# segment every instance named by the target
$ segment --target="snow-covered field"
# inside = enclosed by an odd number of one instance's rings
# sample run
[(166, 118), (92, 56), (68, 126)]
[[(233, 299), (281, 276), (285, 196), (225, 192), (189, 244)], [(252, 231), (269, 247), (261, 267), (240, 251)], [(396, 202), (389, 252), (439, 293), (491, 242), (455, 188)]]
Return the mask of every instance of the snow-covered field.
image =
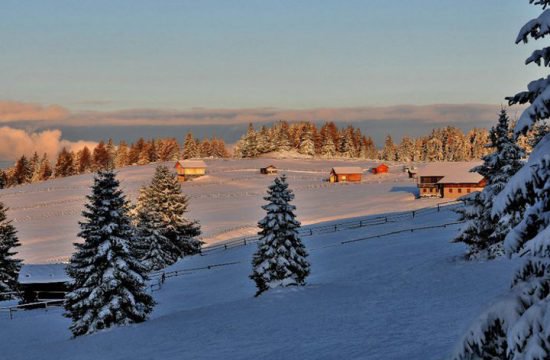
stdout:
[(403, 233), (346, 244), (341, 242), (404, 229), (456, 222), (456, 215), (448, 209), (440, 212), (422, 213), (386, 224), (303, 238), (311, 257), (312, 272), (306, 287), (274, 290), (254, 299), (255, 288), (248, 276), (251, 271), (250, 261), (255, 244), (184, 259), (167, 270), (188, 269), (223, 263), (237, 263), (208, 270), (198, 270), (168, 279), (160, 290), (153, 293), (158, 304), (148, 323), (112, 329), (71, 341), (68, 329), (69, 321), (61, 316), (61, 309), (35, 310), (15, 313), (13, 321), (4, 313), (0, 313), (0, 338), (2, 342), (2, 358), (11, 359), (314, 359), (442, 359), (448, 355), (469, 324), (483, 308), (507, 287), (513, 267), (507, 259), (489, 262), (464, 262), (460, 257), (465, 248), (448, 242), (456, 233), (458, 225)]
[[(416, 185), (402, 170), (402, 165), (395, 165), (390, 168), (390, 174), (376, 175), (367, 172), (376, 163), (363, 161), (288, 160), (257, 159), (253, 160), (208, 160), (208, 176), (183, 184), (183, 190), (190, 198), (190, 217), (201, 221), (205, 242), (210, 243), (256, 233), (256, 222), (263, 216), (261, 208), (267, 185), (272, 181), (272, 177), (258, 174), (260, 167), (272, 164), (288, 175), (288, 181), (296, 196), (297, 213), (302, 224), (307, 224), (392, 211), (420, 208), (442, 201), (441, 199), (415, 199)], [(85, 199), (90, 190), (91, 175), (82, 175), (0, 190), (0, 198), (10, 209), (9, 214), (18, 230), (22, 245), (19, 249), (19, 256), (29, 263), (65, 262), (73, 251), (73, 243), (77, 241), (78, 223)], [(136, 198), (139, 188), (150, 181), (155, 165), (122, 168), (119, 172), (123, 188), (132, 200)], [(359, 184), (331, 184), (325, 181), (332, 166), (351, 165), (362, 167), (365, 171), (363, 182)], [(468, 168), (473, 165), (466, 163), (461, 166)]]

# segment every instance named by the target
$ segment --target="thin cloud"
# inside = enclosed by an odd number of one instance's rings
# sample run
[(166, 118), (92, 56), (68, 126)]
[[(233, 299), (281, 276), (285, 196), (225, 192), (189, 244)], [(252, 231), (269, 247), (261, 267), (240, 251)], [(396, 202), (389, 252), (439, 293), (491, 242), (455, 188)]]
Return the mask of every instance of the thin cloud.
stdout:
[(58, 105), (44, 106), (38, 104), (9, 101), (0, 101), (0, 123), (24, 121), (57, 121), (66, 119), (69, 114), (68, 110)]
[[(37, 104), (10, 102), (0, 102), (0, 123), (22, 123), (78, 127), (99, 126), (169, 126), (236, 125), (250, 123), (264, 123), (282, 120), (291, 121), (310, 121), (323, 122), (327, 121), (344, 122), (403, 121), (428, 124), (454, 124), (478, 122), (483, 123), (493, 123), (498, 116), (501, 105), (472, 104), (402, 105), (379, 107), (328, 108), (295, 110), (289, 109), (258, 108), (254, 109), (194, 109), (185, 111), (166, 109), (131, 109), (115, 111), (92, 111), (70, 112), (61, 106), (53, 105), (45, 107)], [(519, 110), (513, 110), (512, 117)]]

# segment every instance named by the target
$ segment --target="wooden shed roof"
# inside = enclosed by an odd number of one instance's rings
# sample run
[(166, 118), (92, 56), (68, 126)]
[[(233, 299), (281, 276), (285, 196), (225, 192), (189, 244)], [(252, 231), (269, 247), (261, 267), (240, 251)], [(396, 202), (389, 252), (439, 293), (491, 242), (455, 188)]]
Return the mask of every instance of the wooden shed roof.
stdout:
[(57, 264), (43, 264), (23, 265), (20, 270), (18, 280), (19, 284), (38, 284), (67, 282), (71, 280), (66, 271), (67, 264), (59, 263)]

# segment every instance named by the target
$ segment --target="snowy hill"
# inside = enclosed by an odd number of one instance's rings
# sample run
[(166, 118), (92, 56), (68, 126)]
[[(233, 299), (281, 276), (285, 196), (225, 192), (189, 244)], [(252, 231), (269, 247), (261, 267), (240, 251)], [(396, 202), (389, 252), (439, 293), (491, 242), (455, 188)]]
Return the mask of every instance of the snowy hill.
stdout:
[[(347, 160), (302, 160), (253, 159), (249, 160), (207, 160), (207, 176), (182, 184), (183, 192), (190, 197), (190, 217), (201, 221), (204, 240), (211, 243), (257, 232), (256, 223), (262, 216), (261, 206), (266, 189), (273, 177), (259, 174), (260, 167), (272, 164), (288, 176), (288, 181), (296, 196), (297, 213), (301, 222), (307, 224), (392, 211), (407, 210), (428, 206), (442, 200), (415, 200), (416, 184), (403, 173), (401, 164), (391, 165), (389, 174), (375, 176), (368, 171), (376, 162)], [(0, 198), (10, 209), (8, 214), (18, 229), (22, 246), (17, 250), (26, 263), (46, 263), (66, 261), (74, 250), (73, 243), (77, 241), (78, 223), (86, 196), (90, 191), (92, 175), (80, 175), (0, 190)], [(149, 183), (155, 167), (154, 165), (129, 167), (118, 170), (121, 185), (132, 200), (136, 198), (140, 187)], [(331, 184), (326, 181), (333, 166), (360, 166), (364, 172), (363, 182), (359, 184)]]
[[(172, 266), (168, 271), (195, 269), (167, 279), (164, 285), (153, 294), (158, 304), (150, 320), (142, 324), (109, 330), (74, 340), (70, 340), (69, 320), (62, 317), (62, 309), (38, 310), (15, 313), (13, 321), (4, 313), (0, 313), (0, 336), (3, 340), (2, 356), (11, 359), (356, 359), (441, 359), (448, 355), (473, 318), (507, 286), (513, 266), (506, 259), (489, 262), (465, 262), (459, 257), (465, 251), (462, 246), (448, 243), (457, 231), (458, 225), (429, 228), (455, 222), (457, 215), (445, 208), (441, 212), (429, 211), (397, 217), (389, 215), (387, 223), (304, 237), (304, 242), (310, 253), (312, 272), (306, 287), (269, 291), (256, 299), (254, 284), (249, 278), (254, 244), (210, 252), (206, 255), (187, 258)], [(218, 263), (227, 265), (207, 268)], [(386, 236), (373, 236), (394, 233)]]

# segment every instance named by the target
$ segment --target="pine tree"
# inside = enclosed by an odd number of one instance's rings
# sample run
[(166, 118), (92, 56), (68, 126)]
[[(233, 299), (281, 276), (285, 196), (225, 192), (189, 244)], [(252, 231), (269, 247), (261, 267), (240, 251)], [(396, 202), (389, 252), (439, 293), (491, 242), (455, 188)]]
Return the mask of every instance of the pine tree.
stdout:
[(74, 158), (72, 153), (68, 151), (64, 146), (61, 151), (58, 155), (57, 161), (55, 167), (55, 178), (70, 176), (74, 174)]
[(165, 226), (164, 215), (155, 209), (159, 208), (155, 202), (155, 198), (151, 191), (150, 187), (145, 187), (141, 189), (138, 201), (138, 205), (135, 217), (138, 242), (136, 247), (138, 257), (148, 271), (155, 271), (160, 270), (173, 263), (175, 259), (173, 255), (177, 250), (164, 234), (165, 232)]
[(397, 150), (392, 138), (391, 135), (387, 135), (385, 141), (384, 147), (382, 151), (382, 159), (388, 161), (395, 161), (396, 159), (396, 154)]
[(39, 176), (39, 180), (42, 181), (49, 179), (52, 176), (53, 172), (50, 162), (46, 153), (44, 153), (41, 159), (40, 163)]
[[(201, 251), (202, 241), (197, 238), (201, 233), (200, 226), (197, 221), (191, 221), (186, 218), (188, 203), (188, 198), (181, 193), (181, 186), (174, 175), (166, 166), (158, 166), (156, 170), (150, 185), (140, 193), (140, 198), (138, 199), (137, 214), (141, 212), (147, 212), (152, 219), (151, 221), (162, 221), (160, 229), (162, 230), (161, 234), (168, 240), (163, 246), (163, 252), (170, 255), (169, 259), (165, 259), (165, 263), (169, 265), (175, 262), (182, 257), (199, 253)], [(140, 248), (148, 248), (147, 244), (144, 246), (140, 244)], [(148, 230), (152, 231), (157, 228), (154, 227)]]
[(95, 171), (101, 170), (105, 170), (110, 169), (109, 167), (111, 162), (109, 153), (105, 144), (103, 141), (100, 141), (98, 145), (94, 148), (93, 153), (93, 167)]
[[(13, 250), (20, 245), (17, 236), (17, 232), (10, 220), (7, 220), (7, 209), (1, 201), (0, 203), (0, 293), (3, 293), (16, 291), (17, 287), (17, 282), (19, 271), (21, 267), (21, 260), (15, 259), (14, 257), (17, 253)], [(0, 300), (4, 300), (10, 297), (0, 295)]]
[(301, 286), (305, 285), (305, 280), (310, 271), (310, 266), (306, 259), (308, 255), (298, 233), (300, 225), (294, 213), (296, 206), (289, 204), (294, 198), (294, 194), (288, 187), (285, 175), (274, 180), (273, 184), (269, 186), (265, 200), (269, 203), (261, 207), (268, 213), (258, 224), (261, 230), (259, 233), (260, 237), (257, 251), (252, 259), (253, 272), (250, 278), (256, 283), (257, 289), (256, 296), (271, 288), (296, 285)]
[(116, 149), (112, 138), (109, 138), (106, 146), (106, 150), (108, 155), (108, 160), (107, 169), (114, 169), (115, 165)]
[(514, 224), (511, 220), (522, 216), (511, 217), (507, 216), (500, 223), (491, 215), (494, 197), (500, 193), (508, 181), (523, 165), (522, 159), (524, 155), (523, 151), (515, 142), (510, 132), (509, 119), (504, 108), (500, 114), (497, 126), (490, 130), (489, 143), (485, 146), (495, 151), (483, 157), (483, 164), (470, 170), (479, 173), (485, 178), (486, 185), (482, 192), (472, 194), (464, 198), (464, 206), (456, 211), (461, 215), (460, 220), (466, 221), (462, 227), (461, 232), (454, 241), (466, 243), (469, 247), (468, 257), (473, 258), (482, 257), (493, 258), (502, 254), (502, 242), (505, 236)]
[(84, 239), (84, 242), (75, 244), (76, 249), (67, 268), (67, 272), (72, 279), (70, 292), (65, 297), (66, 316), (73, 320), (70, 329), (75, 337), (91, 333), (117, 325), (143, 322), (152, 310), (154, 303), (152, 297), (146, 293), (146, 268), (135, 258), (135, 230), (131, 225), (128, 209), (129, 205), (121, 189), (113, 171), (100, 171), (95, 177), (91, 195), (87, 196), (88, 201), (82, 214), (85, 220), (80, 223), (81, 230), (78, 236)]
[(311, 156), (315, 155), (315, 145), (312, 132), (310, 128), (306, 128), (302, 133), (300, 141), (300, 145), (299, 152), (302, 154)]
[[(459, 359), (550, 359), (550, 318), (548, 314), (550, 310), (550, 279), (548, 275), (550, 268), (550, 135), (546, 134), (538, 143), (531, 153), (527, 162), (507, 183), (503, 190), (495, 197), (492, 213), (494, 217), (504, 213), (517, 204), (528, 204), (522, 220), (510, 230), (504, 241), (505, 248), (509, 254), (519, 253), (523, 255), (524, 262), (513, 279), (510, 293), (486, 311), (466, 334), (454, 358)], [(526, 134), (536, 124), (550, 118), (550, 77), (532, 81), (528, 86), (528, 90), (508, 98), (509, 104), (529, 104), (520, 117), (515, 128), (516, 138), (520, 134)], [(533, 40), (541, 39), (550, 34), (550, 11), (546, 10), (537, 18), (532, 20), (522, 27), (518, 36), (516, 42), (527, 42), (530, 36)], [(532, 53), (526, 63), (550, 65), (550, 53), (547, 47)], [(532, 4), (541, 5), (545, 9), (550, 5), (550, 0), (529, 0)]]
[(40, 176), (40, 158), (37, 152), (35, 151), (30, 161), (30, 166), (32, 170), (32, 175), (30, 181), (32, 183), (40, 181), (39, 174)]
[(243, 157), (249, 157), (247, 158), (257, 157), (258, 153), (257, 135), (251, 122), (248, 127), (247, 134), (245, 135), (244, 142), (243, 146), (241, 150)]
[(77, 159), (76, 163), (77, 173), (81, 174), (84, 173), (91, 171), (93, 166), (92, 154), (87, 146), (84, 146), (77, 154)]
[(188, 132), (185, 139), (184, 144), (184, 146), (182, 156), (183, 159), (189, 159), (193, 158), (198, 157), (198, 148), (194, 137), (192, 133)]
[(128, 146), (126, 142), (121, 140), (116, 151), (115, 162), (115, 167), (117, 168), (121, 168), (125, 166), (129, 165), (129, 153)]
[(14, 171), (14, 179), (17, 184), (21, 184), (30, 183), (32, 178), (33, 172), (33, 168), (31, 163), (24, 154), (16, 163)]

